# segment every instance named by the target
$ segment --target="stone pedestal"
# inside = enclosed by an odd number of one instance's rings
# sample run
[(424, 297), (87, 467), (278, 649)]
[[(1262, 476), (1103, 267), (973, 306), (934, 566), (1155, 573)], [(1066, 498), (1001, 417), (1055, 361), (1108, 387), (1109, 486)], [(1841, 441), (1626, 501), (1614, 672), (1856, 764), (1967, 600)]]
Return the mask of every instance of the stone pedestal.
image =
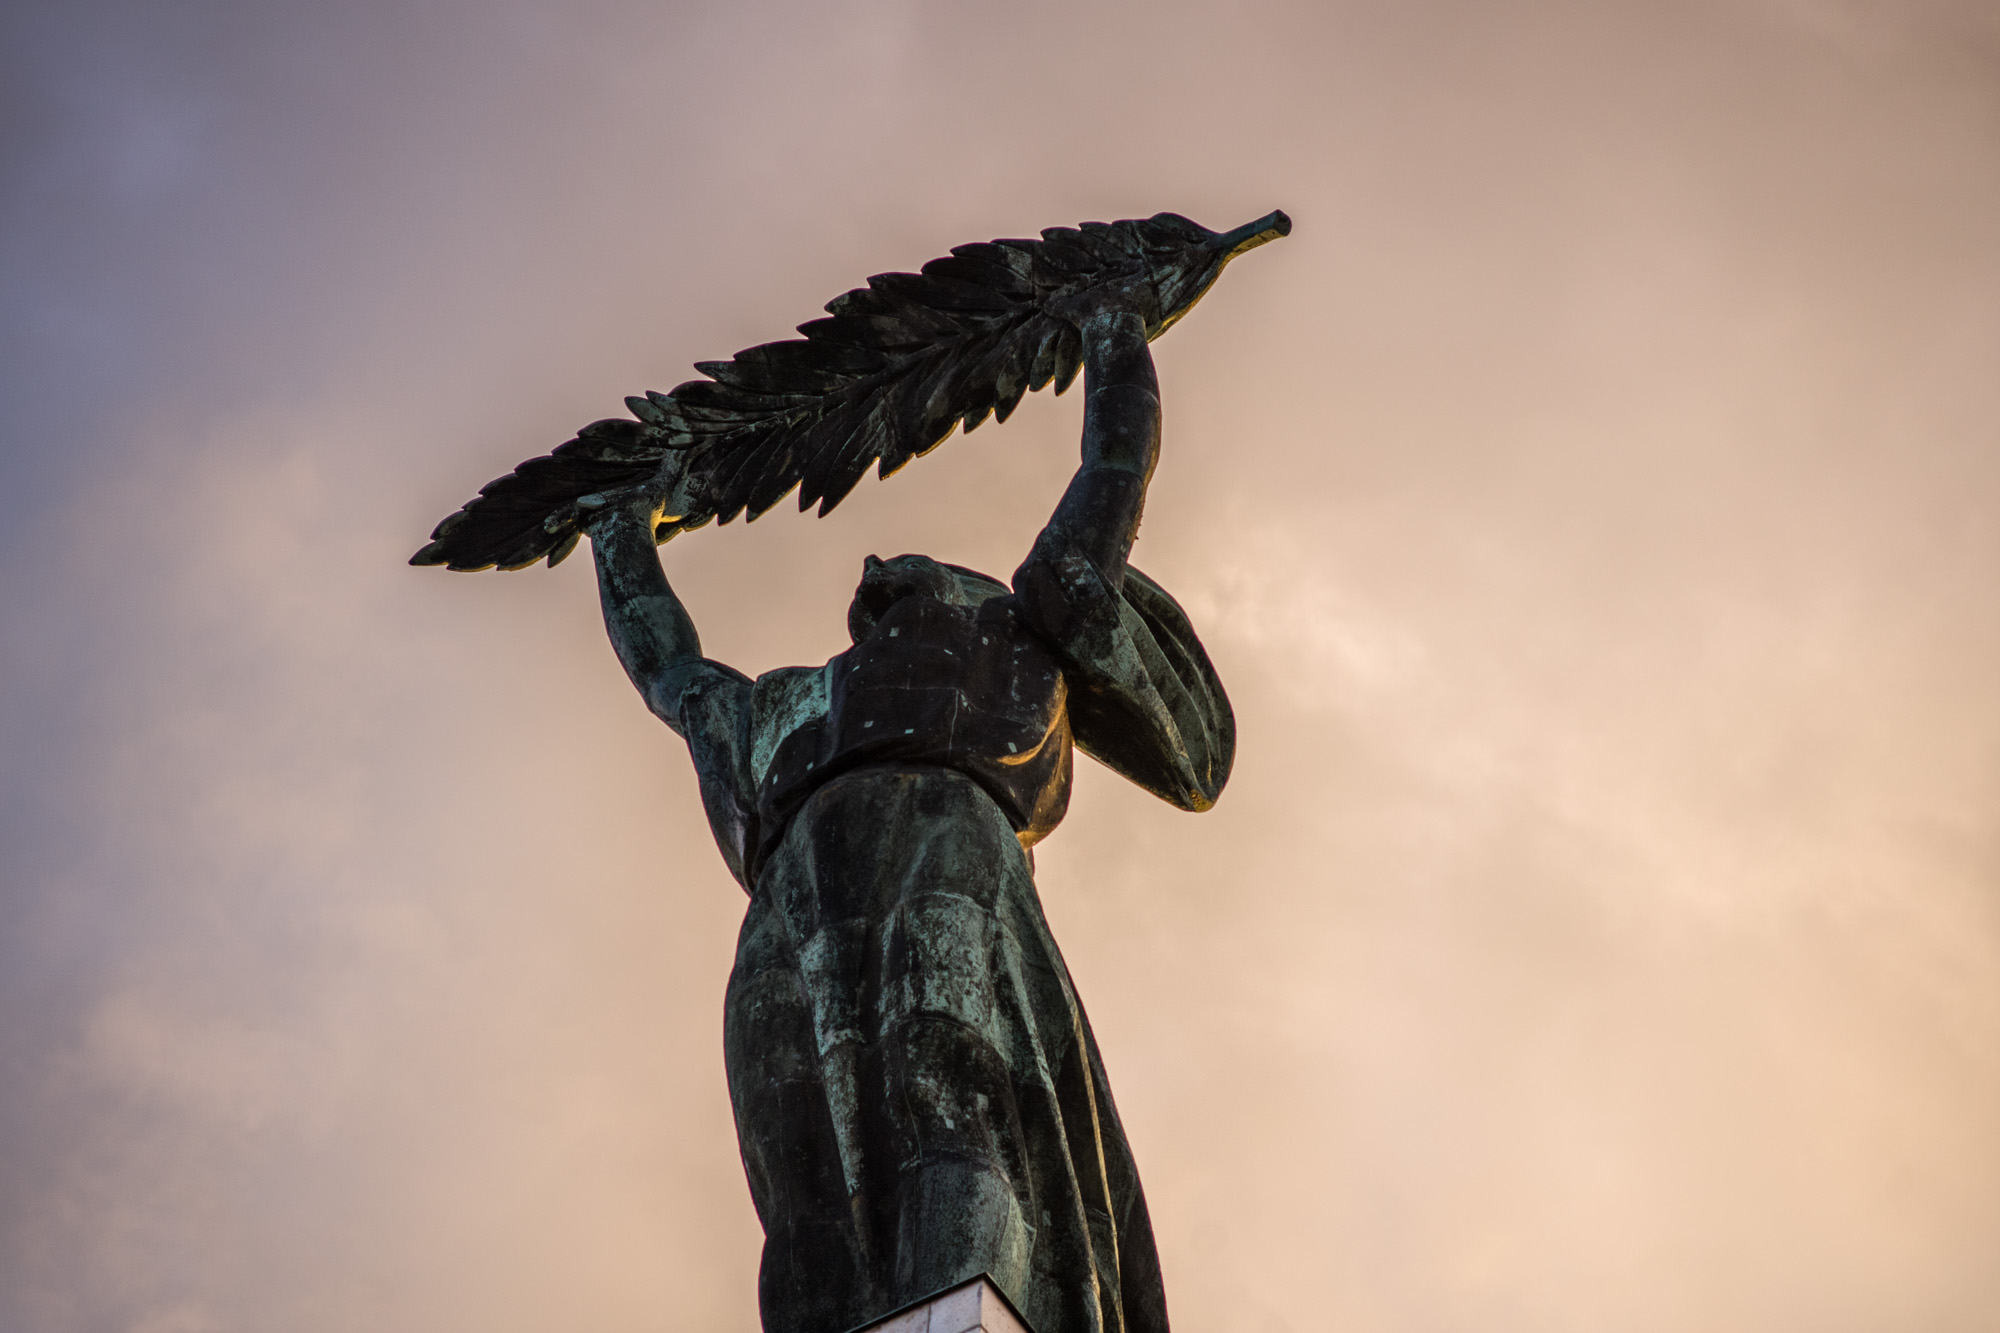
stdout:
[(857, 1331), (855, 1333), (1032, 1333), (991, 1281), (981, 1277), (957, 1286)]

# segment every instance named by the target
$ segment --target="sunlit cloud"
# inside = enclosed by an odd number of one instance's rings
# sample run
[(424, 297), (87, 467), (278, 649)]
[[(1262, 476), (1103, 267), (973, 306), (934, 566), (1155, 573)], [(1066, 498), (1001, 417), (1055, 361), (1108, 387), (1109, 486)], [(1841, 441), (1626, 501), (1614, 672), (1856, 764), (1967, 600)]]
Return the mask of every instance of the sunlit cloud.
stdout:
[[(30, 1330), (754, 1328), (757, 1242), (721, 1075), (720, 1003), (744, 901), (711, 846), (683, 753), (632, 694), (601, 635), (588, 565), (456, 577), (403, 564), (433, 522), (486, 479), (702, 360), (784, 334), (842, 288), (973, 239), (1168, 208), (1219, 226), (1283, 205), (1296, 235), (1240, 263), (1159, 347), (1168, 440), (1135, 559), (1188, 606), (1237, 704), (1240, 766), (1213, 813), (1184, 816), (1086, 763), (1068, 822), (1036, 852), (1044, 900), (1105, 1051), (1183, 1326), (1422, 1330), (1981, 1329), (2000, 1302), (2000, 925), (1995, 894), (1998, 422), (1996, 29), (1976, 4), (1733, 6), (667, 6), (56, 12), (21, 21), (5, 207), (8, 595), (1, 605), (0, 1326)], [(1075, 393), (948, 444), (820, 521), (788, 512), (688, 536), (662, 553), (714, 655), (754, 672), (835, 652), (862, 555), (918, 551), (1004, 573), (1022, 556), (1076, 459)]]

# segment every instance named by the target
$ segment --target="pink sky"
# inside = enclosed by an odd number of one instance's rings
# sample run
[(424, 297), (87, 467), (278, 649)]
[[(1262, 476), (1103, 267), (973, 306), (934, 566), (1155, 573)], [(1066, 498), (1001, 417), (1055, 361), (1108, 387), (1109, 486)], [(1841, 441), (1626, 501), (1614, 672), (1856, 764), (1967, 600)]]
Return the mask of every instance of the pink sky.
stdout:
[[(1086, 764), (1068, 823), (1037, 852), (1044, 899), (1096, 1028), (1146, 1184), (1178, 1326), (1367, 1333), (1974, 1333), (2000, 1320), (2000, 250), (2000, 19), (1974, 0), (1585, 4), (438, 4), (40, 6), (5, 23), (0, 649), (0, 1328), (28, 1333), (752, 1331), (758, 1241), (722, 1086), (720, 1003), (743, 901), (707, 837), (684, 754), (626, 685), (599, 627), (589, 565), (459, 577), (403, 565), (433, 523), (491, 476), (703, 360), (785, 334), (837, 291), (967, 241), (1171, 209), (1220, 229), (1283, 206), (1296, 234), (1244, 259), (1160, 345), (1166, 449), (1135, 558), (1190, 609), (1238, 707), (1239, 767), (1216, 811), (1187, 817)], [(1079, 399), (1042, 396), (816, 520), (790, 513), (695, 534), (664, 551), (712, 654), (751, 672), (836, 652), (862, 555), (914, 551), (997, 571), (1016, 563), (1074, 466)]]

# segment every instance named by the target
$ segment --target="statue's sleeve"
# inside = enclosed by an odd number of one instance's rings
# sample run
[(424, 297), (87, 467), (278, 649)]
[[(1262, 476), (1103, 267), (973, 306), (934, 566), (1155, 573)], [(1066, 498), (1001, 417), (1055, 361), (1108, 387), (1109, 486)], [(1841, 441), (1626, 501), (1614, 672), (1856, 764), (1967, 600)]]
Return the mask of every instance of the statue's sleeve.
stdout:
[(746, 867), (757, 840), (755, 791), (749, 765), (749, 734), (752, 682), (740, 672), (707, 658), (689, 667), (679, 695), (677, 729), (685, 739), (697, 775), (702, 802), (711, 830), (731, 874), (749, 891)]
[(1079, 748), (1130, 780), (1183, 809), (1201, 811), (1211, 807), (1227, 781), (1234, 753), (1234, 718), (1226, 693), (1184, 611), (1160, 586), (1128, 563), (1116, 587), (1083, 552), (1065, 542), (1060, 526), (1052, 525), (1014, 577), (1015, 602), (1029, 630), (1047, 642), (1063, 665), (1072, 733)]

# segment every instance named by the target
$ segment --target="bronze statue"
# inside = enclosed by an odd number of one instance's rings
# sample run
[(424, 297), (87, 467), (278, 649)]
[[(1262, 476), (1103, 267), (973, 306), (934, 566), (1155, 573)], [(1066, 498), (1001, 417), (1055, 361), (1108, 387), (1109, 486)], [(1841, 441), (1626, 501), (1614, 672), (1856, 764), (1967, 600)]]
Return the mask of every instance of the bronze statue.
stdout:
[[(759, 1300), (768, 1333), (843, 1333), (983, 1271), (1041, 1333), (1165, 1333), (1168, 1317), (1145, 1202), (1088, 1024), (1038, 903), (1030, 849), (1063, 818), (1075, 746), (1182, 809), (1208, 809), (1227, 780), (1235, 739), (1229, 702), (1185, 614), (1162, 589), (1126, 563), (1161, 438), (1158, 388), (1147, 343), (1191, 307), (1234, 254), (1290, 231), (1280, 212), (1222, 235), (1171, 214), (974, 247), (836, 299), (800, 340), (750, 349), (670, 394), (628, 400), (637, 420), (596, 423), (551, 456), (525, 464), (444, 522), (413, 562), (468, 568), (560, 560), (584, 533), (593, 541), (606, 626), (623, 665), (654, 713), (687, 741), (717, 844), (750, 898), (726, 1001), (725, 1057), (744, 1164), (765, 1236)], [(1082, 367), (1086, 394), (1081, 467), (1011, 583), (915, 554), (867, 561), (848, 614), (853, 646), (823, 666), (776, 669), (755, 679), (708, 659), (652, 548), (709, 518), (761, 513), (796, 485), (826, 512), (877, 458), (884, 475), (990, 411), (1003, 420), (1027, 389), (1068, 383)]]

